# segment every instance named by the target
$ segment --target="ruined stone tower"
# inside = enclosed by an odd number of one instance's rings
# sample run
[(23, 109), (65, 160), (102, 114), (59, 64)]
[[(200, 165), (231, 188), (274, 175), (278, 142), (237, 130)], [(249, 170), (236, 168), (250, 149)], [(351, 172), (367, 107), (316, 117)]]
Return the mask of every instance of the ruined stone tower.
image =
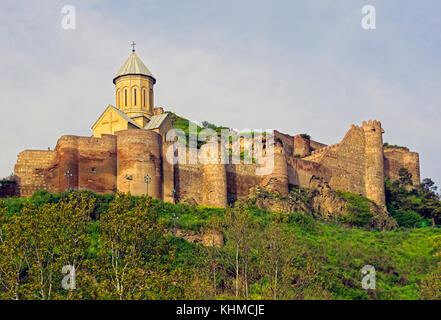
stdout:
[[(282, 144), (276, 141), (274, 145), (273, 154), (274, 168), (270, 174), (263, 178), (265, 182), (264, 183), (265, 188), (272, 192), (276, 192), (284, 196), (288, 195), (289, 191), (288, 170), (287, 165), (286, 154)], [(266, 155), (270, 155), (269, 153)]]
[(383, 142), (382, 135), (384, 131), (381, 127), (381, 122), (374, 120), (369, 120), (368, 122), (364, 121), (362, 125), (364, 131), (365, 141), (365, 158), (366, 156), (365, 164), (366, 170), (365, 179), (366, 197), (385, 207), (386, 204), (385, 199), (384, 174), (384, 167)]
[(227, 207), (227, 183), (226, 168), (224, 163), (222, 160), (222, 156), (226, 152), (219, 149), (224, 147), (221, 143), (218, 149), (217, 145), (212, 146), (208, 145), (201, 146), (201, 158), (204, 158), (202, 165), (202, 179), (203, 183), (202, 188), (202, 204), (207, 206), (220, 207)]
[(294, 137), (294, 156), (303, 157), (310, 155), (311, 149), (310, 143), (310, 139), (301, 135), (297, 135), (295, 136)]

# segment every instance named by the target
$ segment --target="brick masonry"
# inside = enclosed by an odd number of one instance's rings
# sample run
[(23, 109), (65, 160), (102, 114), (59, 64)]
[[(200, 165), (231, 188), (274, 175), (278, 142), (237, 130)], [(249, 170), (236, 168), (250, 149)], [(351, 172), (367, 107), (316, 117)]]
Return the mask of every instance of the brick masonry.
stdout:
[(69, 186), (74, 189), (87, 189), (100, 193), (110, 193), (118, 191), (129, 192), (135, 195), (147, 194), (147, 186), (145, 178), (149, 178), (148, 191), (149, 195), (167, 201), (188, 202), (202, 205), (224, 207), (233, 202), (246, 199), (253, 188), (259, 186), (283, 195), (288, 193), (289, 185), (309, 187), (314, 177), (322, 178), (334, 189), (340, 189), (365, 196), (384, 206), (384, 176), (396, 179), (400, 168), (407, 168), (412, 175), (415, 185), (420, 181), (418, 154), (407, 149), (383, 148), (381, 123), (377, 121), (367, 121), (360, 126), (352, 125), (342, 141), (330, 146), (299, 136), (292, 136), (275, 131), (274, 170), (266, 176), (255, 175), (259, 164), (254, 163), (250, 164), (241, 163), (217, 164), (189, 163), (189, 150), (185, 155), (187, 163), (170, 163), (165, 160), (168, 149), (173, 146), (173, 142), (164, 142), (160, 134), (149, 130), (130, 129), (117, 132), (113, 135), (104, 135), (100, 138), (91, 137), (65, 136), (60, 138), (54, 151), (26, 150), (20, 153), (14, 170), (20, 196), (28, 196), (40, 189), (56, 192), (67, 190), (68, 182), (65, 172), (70, 170)]

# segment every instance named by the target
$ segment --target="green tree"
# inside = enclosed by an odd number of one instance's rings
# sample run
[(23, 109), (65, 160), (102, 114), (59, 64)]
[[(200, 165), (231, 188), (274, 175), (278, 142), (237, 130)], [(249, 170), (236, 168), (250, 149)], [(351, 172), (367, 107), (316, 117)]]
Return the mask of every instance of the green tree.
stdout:
[[(89, 245), (89, 239), (87, 233), (87, 223), (94, 206), (94, 199), (85, 195), (78, 197), (72, 193), (68, 198), (57, 203), (50, 203), (44, 204), (37, 208), (32, 204), (26, 203), (19, 214), (15, 214), (6, 223), (2, 223), (2, 239), (0, 249), (1, 253), (0, 266), (0, 278), (11, 299), (38, 299), (47, 300), (52, 299), (73, 298), (75, 290), (67, 293), (61, 289), (62, 269), (64, 265), (72, 265), (76, 270), (80, 270), (86, 254), (86, 250)], [(6, 220), (3, 213), (3, 220)], [(22, 278), (26, 278), (25, 283)]]
[[(55, 288), (55, 279), (62, 269), (58, 270), (55, 260), (57, 248), (57, 240), (56, 219), (55, 217), (56, 211), (53, 204), (44, 204), (37, 209), (33, 204), (25, 204), (19, 215), (14, 216), (14, 222), (11, 224), (13, 229), (7, 235), (14, 233), (18, 237), (12, 240), (10, 246), (15, 242), (20, 250), (15, 258), (24, 260), (26, 268), (27, 280), (22, 287), (23, 298), (34, 299), (48, 300), (53, 298), (53, 291)], [(56, 285), (61, 285), (59, 281)], [(16, 231), (21, 230), (19, 234)]]
[(133, 207), (132, 198), (129, 194), (118, 193), (106, 212), (101, 215), (100, 224), (100, 233), (103, 249), (100, 253), (99, 264), (94, 268), (100, 278), (102, 290), (100, 294), (104, 297), (121, 299), (140, 299), (146, 290), (152, 290), (161, 284), (163, 277), (155, 273), (154, 262), (158, 255), (159, 243), (163, 230), (157, 220), (157, 214), (152, 208), (152, 198), (143, 196), (139, 198)]
[[(249, 209), (242, 203), (238, 203), (234, 208), (228, 208), (226, 212), (223, 227), (228, 241), (226, 247), (229, 253), (227, 256), (230, 262), (234, 267), (235, 281), (235, 288), (234, 290), (236, 299), (239, 299), (241, 281), (243, 282), (245, 297), (248, 297), (248, 267), (250, 244), (250, 227), (251, 225)], [(241, 266), (242, 268), (242, 277), (241, 274)]]
[(425, 178), (420, 185), (420, 190), (424, 193), (430, 193), (435, 194), (437, 190), (437, 187), (432, 179), (428, 178)]
[(287, 217), (279, 213), (273, 213), (271, 216), (271, 221), (265, 229), (262, 246), (262, 255), (261, 259), (262, 269), (264, 272), (263, 276), (271, 278), (270, 285), (270, 289), (272, 293), (272, 299), (276, 300), (280, 297), (280, 293), (282, 290), (284, 277), (283, 272), (290, 263), (293, 258), (294, 248), (295, 245), (292, 238), (287, 236), (286, 231), (283, 226), (287, 221)]
[(66, 298), (71, 299), (80, 297), (85, 293), (83, 289), (90, 285), (87, 268), (87, 251), (90, 245), (91, 241), (88, 230), (92, 214), (95, 208), (96, 199), (92, 195), (84, 193), (71, 193), (66, 200), (63, 200), (54, 205), (55, 209), (53, 218), (56, 225), (54, 227), (56, 231), (55, 239), (57, 248), (58, 248), (56, 262), (57, 270), (58, 274), (66, 264), (74, 267), (75, 272), (77, 289), (68, 291)]
[(6, 215), (8, 209), (4, 206), (4, 202), (0, 202), (0, 290), (0, 298), (5, 299), (10, 299), (19, 300), (20, 298), (19, 290), (20, 282), (20, 275), (25, 268), (25, 262), (22, 254), (23, 248), (22, 238), (19, 235), (24, 231), (16, 223), (16, 219), (12, 218), (10, 220)]
[(211, 216), (208, 221), (207, 226), (204, 230), (204, 234), (210, 234), (211, 236), (210, 243), (211, 241), (211, 246), (205, 246), (205, 251), (207, 255), (208, 260), (208, 264), (210, 271), (209, 270), (211, 280), (212, 296), (215, 300), (217, 296), (217, 281), (218, 271), (222, 266), (220, 261), (221, 251), (220, 249), (216, 247), (214, 238), (215, 234), (222, 226), (222, 221), (216, 216)]
[(354, 226), (361, 227), (366, 227), (372, 222), (373, 216), (370, 209), (369, 200), (363, 197), (355, 195), (350, 195), (347, 199), (349, 200), (346, 206), (347, 216), (343, 216), (343, 221), (348, 223)]
[(403, 186), (411, 186), (413, 185), (412, 178), (412, 174), (405, 168), (400, 168), (398, 172), (399, 178), (399, 180)]
[(328, 288), (318, 272), (317, 259), (307, 248), (298, 241), (288, 226), (289, 216), (282, 213), (271, 213), (271, 220), (265, 227), (263, 235), (260, 239), (259, 251), (259, 255), (257, 259), (259, 263), (261, 290), (261, 297), (263, 298), (276, 300), (281, 299), (307, 299), (313, 297), (316, 299), (329, 299)]
[(441, 205), (440, 201), (436, 198), (426, 199), (420, 206), (419, 209), (420, 214), (424, 217), (431, 220), (432, 222), (432, 226), (433, 228), (436, 224), (441, 222)]

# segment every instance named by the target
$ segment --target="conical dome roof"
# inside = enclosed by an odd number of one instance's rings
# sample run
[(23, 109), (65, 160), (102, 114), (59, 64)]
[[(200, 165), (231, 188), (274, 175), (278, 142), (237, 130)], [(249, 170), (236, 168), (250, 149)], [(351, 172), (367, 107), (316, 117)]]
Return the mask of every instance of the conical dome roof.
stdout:
[(150, 77), (156, 82), (156, 80), (150, 71), (136, 54), (135, 52), (132, 52), (126, 61), (122, 66), (119, 71), (115, 76), (113, 80), (113, 83), (115, 83), (116, 79), (122, 76), (129, 75), (142, 75)]

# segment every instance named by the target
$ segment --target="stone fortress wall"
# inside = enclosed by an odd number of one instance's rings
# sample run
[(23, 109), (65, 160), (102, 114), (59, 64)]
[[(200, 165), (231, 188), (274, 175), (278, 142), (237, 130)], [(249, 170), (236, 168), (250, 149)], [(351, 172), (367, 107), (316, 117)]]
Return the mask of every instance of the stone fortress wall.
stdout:
[(25, 150), (19, 154), (14, 170), (14, 174), (17, 180), (18, 188), (17, 193), (22, 196), (28, 196), (41, 189), (44, 189), (50, 191), (55, 191), (54, 186), (49, 181), (48, 175), (51, 164), (55, 157), (55, 151), (31, 150)]
[(399, 178), (398, 172), (400, 168), (406, 168), (412, 175), (412, 179), (413, 185), (418, 185), (420, 182), (420, 173), (419, 154), (415, 152), (410, 152), (408, 148), (384, 148), (384, 168), (385, 176), (389, 177), (390, 179), (395, 180)]
[(396, 179), (400, 168), (406, 168), (411, 173), (415, 184), (420, 180), (418, 154), (407, 149), (384, 149), (382, 138), (383, 130), (379, 121), (367, 121), (360, 126), (352, 125), (342, 141), (334, 145), (328, 146), (300, 135), (292, 136), (275, 131), (274, 152), (274, 170), (266, 176), (256, 175), (256, 169), (260, 164), (234, 164), (230, 161), (226, 164), (195, 164), (183, 163), (171, 164), (166, 159), (166, 153), (173, 142), (164, 142), (160, 134), (154, 131), (131, 129), (116, 132), (115, 135), (105, 134), (100, 138), (90, 137), (64, 136), (59, 139), (54, 151), (27, 150), (20, 153), (14, 171), (18, 180), (19, 196), (28, 196), (40, 189), (56, 192), (66, 190), (68, 185), (66, 171), (70, 171), (69, 186), (76, 190), (86, 189), (101, 193), (121, 191), (139, 195), (147, 193), (147, 184), (144, 178), (149, 177), (148, 194), (154, 197), (168, 202), (177, 201), (209, 206), (224, 207), (235, 201), (247, 199), (251, 189), (259, 186), (282, 195), (288, 194), (290, 185), (304, 187), (309, 187), (313, 178), (320, 178), (328, 182), (332, 188), (347, 191), (368, 197), (380, 205), (385, 206), (384, 189), (384, 176)]
[[(162, 199), (162, 188), (163, 184), (162, 165), (162, 137), (156, 132), (145, 130), (124, 130), (116, 132), (117, 142), (117, 172), (116, 177), (118, 190), (124, 192), (130, 192), (136, 195), (147, 193), (155, 198)], [(149, 184), (146, 183), (146, 179), (149, 179)]]

